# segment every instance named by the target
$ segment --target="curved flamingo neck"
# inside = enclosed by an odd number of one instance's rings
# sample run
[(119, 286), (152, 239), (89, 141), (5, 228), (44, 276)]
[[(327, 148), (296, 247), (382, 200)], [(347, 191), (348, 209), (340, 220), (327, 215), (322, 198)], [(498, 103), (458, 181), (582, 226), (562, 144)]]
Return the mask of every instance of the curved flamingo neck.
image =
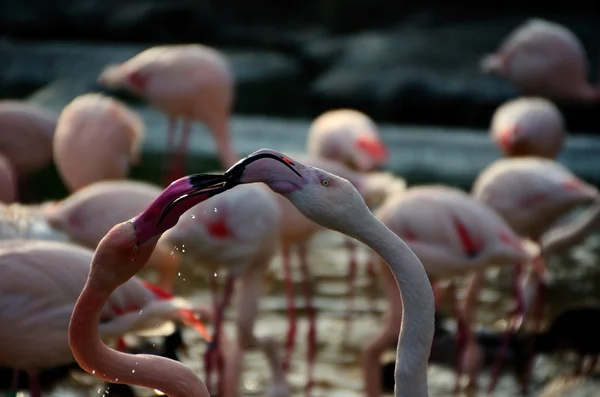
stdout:
[[(72, 316), (69, 328), (69, 342), (75, 359), (84, 370), (105, 381), (115, 383), (132, 384), (152, 388), (160, 391), (171, 397), (210, 397), (208, 391), (203, 383), (190, 368), (178, 362), (158, 356), (141, 354), (135, 355), (121, 353), (107, 347), (99, 337), (98, 328), (101, 311), (109, 297), (116, 288), (106, 289), (99, 280), (102, 264), (98, 263), (100, 257), (106, 260), (106, 256), (100, 256), (96, 254), (93, 259), (90, 275), (76, 304)], [(116, 255), (109, 255), (110, 259), (117, 260)], [(102, 249), (102, 243), (98, 249)]]
[(541, 239), (542, 253), (546, 256), (559, 252), (572, 246), (580, 241), (593, 231), (600, 227), (600, 201), (589, 208), (583, 213), (565, 224), (551, 229), (543, 235)]
[(427, 367), (433, 339), (435, 306), (432, 287), (423, 266), (417, 257), (401, 239), (376, 218), (370, 215), (370, 219), (363, 220), (361, 229), (355, 231), (353, 237), (367, 245), (381, 256), (390, 268), (399, 288), (403, 307), (401, 330), (398, 340), (395, 376), (395, 397), (428, 397)]

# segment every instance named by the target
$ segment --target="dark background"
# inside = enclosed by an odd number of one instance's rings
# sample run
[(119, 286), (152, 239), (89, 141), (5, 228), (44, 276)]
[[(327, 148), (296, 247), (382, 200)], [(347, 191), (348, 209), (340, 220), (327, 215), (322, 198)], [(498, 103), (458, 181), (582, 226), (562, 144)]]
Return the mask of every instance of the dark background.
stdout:
[[(456, 126), (486, 129), (495, 108), (504, 101), (519, 95), (511, 84), (497, 77), (483, 75), (478, 68), (479, 58), (496, 48), (511, 30), (531, 17), (539, 17), (563, 24), (575, 32), (586, 49), (590, 64), (590, 81), (596, 81), (600, 48), (600, 14), (597, 2), (586, 0), (559, 2), (510, 0), (498, 2), (466, 1), (461, 2), (357, 0), (286, 1), (248, 0), (195, 1), (169, 0), (1, 0), (0, 5), (0, 37), (7, 41), (62, 41), (159, 44), (198, 42), (222, 48), (237, 48), (275, 51), (293, 59), (299, 66), (296, 73), (279, 82), (288, 99), (262, 101), (260, 93), (244, 93), (238, 102), (236, 111), (290, 117), (313, 117), (330, 108), (353, 107), (366, 112), (378, 120), (399, 123)], [(571, 133), (600, 131), (600, 113), (598, 104), (558, 103), (566, 118)], [(11, 96), (16, 82), (0, 79), (0, 96)]]

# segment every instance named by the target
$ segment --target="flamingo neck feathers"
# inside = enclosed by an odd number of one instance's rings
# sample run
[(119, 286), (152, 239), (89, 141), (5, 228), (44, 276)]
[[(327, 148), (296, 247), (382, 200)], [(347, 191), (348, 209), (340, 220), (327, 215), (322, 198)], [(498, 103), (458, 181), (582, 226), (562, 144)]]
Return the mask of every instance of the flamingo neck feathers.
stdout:
[(427, 368), (433, 337), (435, 307), (432, 287), (422, 264), (416, 256), (401, 239), (374, 216), (370, 215), (361, 224), (360, 230), (355, 230), (354, 237), (368, 246), (381, 256), (390, 268), (399, 288), (403, 306), (403, 314), (397, 349), (395, 376), (395, 397), (428, 397)]
[[(119, 263), (118, 256), (108, 252), (108, 248), (101, 243), (92, 261), (90, 275), (75, 306), (69, 328), (69, 342), (75, 359), (84, 370), (107, 382), (129, 384), (152, 388), (158, 390), (171, 397), (210, 397), (205, 385), (195, 374), (192, 369), (176, 361), (157, 356), (141, 354), (136, 355), (121, 353), (106, 346), (100, 338), (98, 330), (100, 314), (110, 295), (119, 285), (115, 285), (111, 288), (105, 288), (107, 275), (105, 269)], [(112, 264), (103, 265), (103, 261), (112, 261)], [(106, 250), (102, 255), (98, 255), (98, 250)], [(121, 266), (129, 266), (126, 262)]]

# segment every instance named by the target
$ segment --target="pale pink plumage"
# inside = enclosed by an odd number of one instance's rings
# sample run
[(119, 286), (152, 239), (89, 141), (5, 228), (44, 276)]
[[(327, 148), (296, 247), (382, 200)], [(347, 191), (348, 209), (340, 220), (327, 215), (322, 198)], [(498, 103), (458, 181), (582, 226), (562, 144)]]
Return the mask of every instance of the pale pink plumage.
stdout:
[(60, 175), (63, 181), (70, 191), (75, 191), (97, 181), (123, 179), (128, 176), (131, 165), (139, 162), (141, 145), (144, 139), (144, 126), (140, 117), (121, 102), (103, 95), (94, 93), (82, 95), (76, 98), (65, 107), (59, 117), (53, 142), (54, 160)]
[[(38, 371), (75, 361), (68, 343), (68, 325), (77, 299), (89, 273), (93, 251), (66, 243), (32, 240), (13, 240), (0, 242), (0, 267), (2, 275), (0, 279), (0, 317), (5, 327), (0, 328), (0, 365), (29, 372), (30, 376)], [(166, 299), (157, 296), (137, 278), (132, 278), (115, 290), (109, 297), (100, 314), (99, 333), (104, 341), (114, 341), (127, 333), (144, 331), (157, 333), (159, 326), (173, 320), (188, 321), (184, 312), (192, 309), (188, 302), (180, 298)], [(37, 386), (31, 384), (33, 392)]]
[(380, 138), (378, 128), (374, 121), (362, 112), (350, 109), (340, 109), (328, 111), (322, 114), (313, 121), (310, 127), (307, 139), (307, 149), (309, 154), (339, 162), (359, 171), (370, 171), (386, 162), (389, 156), (387, 147)]
[[(98, 78), (99, 83), (111, 88), (124, 88), (150, 101), (152, 105), (168, 115), (170, 124), (167, 149), (172, 152), (176, 150), (174, 137), (177, 119), (183, 119), (182, 139), (178, 149), (178, 156), (171, 172), (182, 174), (185, 167), (184, 158), (192, 121), (200, 121), (206, 124), (213, 136), (223, 166), (228, 167), (235, 163), (236, 157), (229, 142), (229, 122), (234, 100), (234, 78), (227, 61), (217, 50), (198, 44), (158, 46), (147, 49), (122, 64), (107, 68)], [(173, 179), (183, 175), (173, 175)]]
[(529, 97), (523, 97), (504, 103), (495, 110), (491, 123), (490, 132), (492, 139), (507, 156), (536, 156), (550, 158), (556, 158), (562, 149), (566, 133), (564, 119), (559, 109), (551, 102), (543, 98)]
[(499, 75), (516, 85), (524, 94), (541, 96), (557, 99), (565, 99), (587, 101), (594, 101), (600, 99), (600, 90), (588, 83), (588, 64), (584, 48), (576, 35), (567, 28), (556, 23), (536, 18), (527, 21), (513, 30), (504, 40), (497, 51), (484, 57), (481, 62), (481, 69), (485, 72)]
[(19, 178), (40, 170), (52, 162), (52, 141), (57, 121), (57, 117), (53, 112), (28, 102), (12, 100), (1, 100), (0, 105), (0, 153), (7, 158)]

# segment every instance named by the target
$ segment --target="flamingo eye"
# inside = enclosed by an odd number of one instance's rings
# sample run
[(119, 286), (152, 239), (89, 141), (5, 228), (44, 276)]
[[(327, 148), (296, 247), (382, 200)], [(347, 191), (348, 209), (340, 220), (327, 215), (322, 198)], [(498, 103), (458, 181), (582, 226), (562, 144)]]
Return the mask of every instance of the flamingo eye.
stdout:
[(322, 179), (321, 180), (321, 185), (325, 187), (326, 187), (330, 186), (330, 182), (329, 179), (325, 178), (324, 178)]

